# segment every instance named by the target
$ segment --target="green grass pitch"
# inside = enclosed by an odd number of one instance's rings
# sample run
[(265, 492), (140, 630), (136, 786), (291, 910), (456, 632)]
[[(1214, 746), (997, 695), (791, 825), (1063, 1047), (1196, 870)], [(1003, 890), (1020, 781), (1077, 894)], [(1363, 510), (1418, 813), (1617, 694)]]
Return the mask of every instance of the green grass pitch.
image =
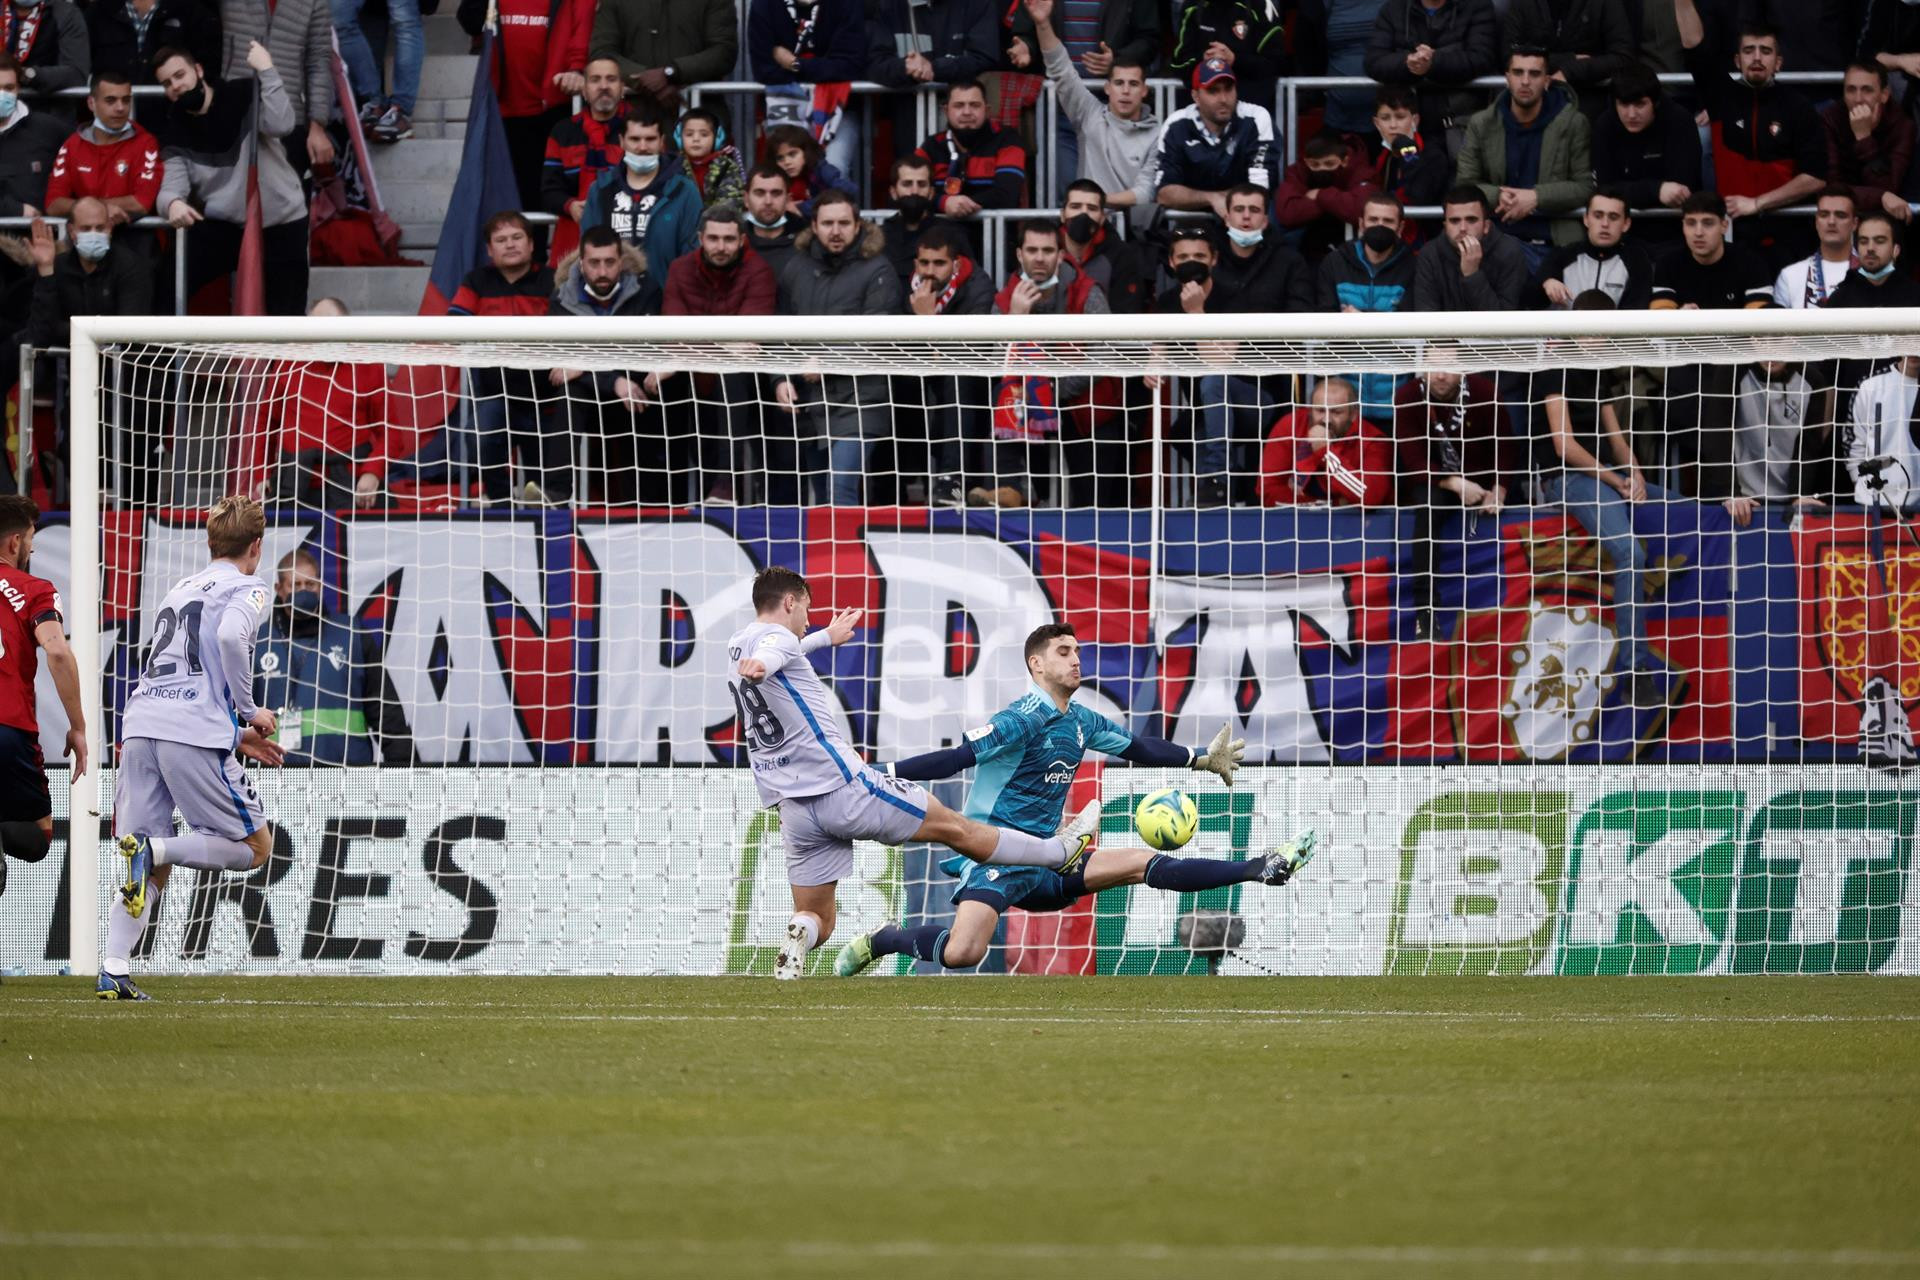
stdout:
[(0, 1276), (738, 1276), (908, 1278), (1018, 1276), (1883, 1276), (1920, 1274), (1920, 981), (1892, 979), (1391, 980), (1025, 979), (1002, 980), (157, 979), (149, 1006), (100, 1005), (80, 980), (13, 980), (0, 989)]

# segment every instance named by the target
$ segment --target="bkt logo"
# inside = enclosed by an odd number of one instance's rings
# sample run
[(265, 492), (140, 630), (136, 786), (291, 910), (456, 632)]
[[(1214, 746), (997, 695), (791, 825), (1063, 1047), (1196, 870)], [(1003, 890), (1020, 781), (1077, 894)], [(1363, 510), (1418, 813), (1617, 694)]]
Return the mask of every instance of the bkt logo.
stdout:
[(1462, 791), (1438, 797), (1418, 809), (1403, 831), (1400, 881), (1388, 933), (1387, 970), (1398, 973), (1521, 973), (1547, 970), (1565, 974), (1745, 972), (1821, 973), (1873, 971), (1888, 962), (1900, 938), (1903, 895), (1912, 860), (1916, 805), (1912, 796), (1890, 790), (1820, 788), (1751, 794), (1738, 790), (1638, 790), (1604, 795), (1574, 818), (1575, 797), (1565, 792)]

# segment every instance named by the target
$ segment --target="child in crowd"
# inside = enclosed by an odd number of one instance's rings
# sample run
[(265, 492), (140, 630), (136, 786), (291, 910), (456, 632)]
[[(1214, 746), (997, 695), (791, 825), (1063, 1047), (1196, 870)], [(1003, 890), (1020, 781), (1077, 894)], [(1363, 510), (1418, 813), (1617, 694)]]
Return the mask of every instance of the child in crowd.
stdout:
[(681, 152), (686, 170), (700, 191), (705, 208), (726, 202), (740, 207), (744, 202), (744, 163), (738, 148), (728, 142), (725, 128), (716, 112), (704, 107), (695, 107), (683, 113), (676, 129), (675, 142)]
[(859, 200), (858, 187), (825, 159), (823, 149), (807, 130), (793, 125), (778, 125), (766, 131), (766, 150), (772, 161), (788, 177), (790, 206), (802, 219), (810, 219), (814, 199), (827, 189), (838, 189)]

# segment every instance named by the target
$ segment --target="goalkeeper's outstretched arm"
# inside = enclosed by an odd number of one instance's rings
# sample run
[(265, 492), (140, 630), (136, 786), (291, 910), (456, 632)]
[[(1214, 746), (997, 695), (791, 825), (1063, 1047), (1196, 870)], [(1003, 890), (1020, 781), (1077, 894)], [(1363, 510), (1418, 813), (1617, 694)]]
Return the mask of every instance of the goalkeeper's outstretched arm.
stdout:
[(1205, 750), (1180, 746), (1169, 741), (1148, 737), (1137, 737), (1117, 754), (1131, 762), (1161, 767), (1187, 767), (1197, 771), (1215, 773), (1229, 788), (1244, 755), (1245, 740), (1230, 740), (1230, 727), (1223, 725)]

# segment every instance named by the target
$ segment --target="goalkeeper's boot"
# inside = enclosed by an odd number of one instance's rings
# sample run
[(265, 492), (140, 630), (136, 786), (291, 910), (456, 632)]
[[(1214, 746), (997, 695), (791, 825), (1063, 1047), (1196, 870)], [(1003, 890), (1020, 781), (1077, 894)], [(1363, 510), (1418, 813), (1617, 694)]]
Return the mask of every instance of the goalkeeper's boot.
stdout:
[(846, 978), (854, 977), (869, 968), (877, 959), (873, 947), (873, 934), (869, 932), (858, 935), (841, 949), (835, 958), (834, 971), (837, 977)]
[(797, 980), (803, 976), (808, 949), (805, 933), (798, 923), (790, 923), (786, 932), (786, 938), (775, 959), (773, 977), (780, 980)]
[(1072, 818), (1063, 823), (1055, 835), (1064, 846), (1066, 857), (1059, 871), (1063, 876), (1082, 867), (1093, 846), (1101, 813), (1100, 801), (1091, 801)]
[(102, 972), (98, 978), (96, 986), (97, 999), (141, 1002), (150, 1001), (151, 997), (134, 984), (128, 975), (113, 975)]
[(1266, 856), (1258, 879), (1265, 885), (1278, 887), (1286, 884), (1314, 857), (1317, 840), (1317, 833), (1310, 828), (1297, 835), (1286, 844), (1272, 849)]
[(118, 850), (129, 862), (128, 878), (121, 891), (124, 906), (130, 916), (137, 919), (143, 914), (153, 869), (151, 844), (148, 837), (137, 835), (122, 835), (117, 842)]

